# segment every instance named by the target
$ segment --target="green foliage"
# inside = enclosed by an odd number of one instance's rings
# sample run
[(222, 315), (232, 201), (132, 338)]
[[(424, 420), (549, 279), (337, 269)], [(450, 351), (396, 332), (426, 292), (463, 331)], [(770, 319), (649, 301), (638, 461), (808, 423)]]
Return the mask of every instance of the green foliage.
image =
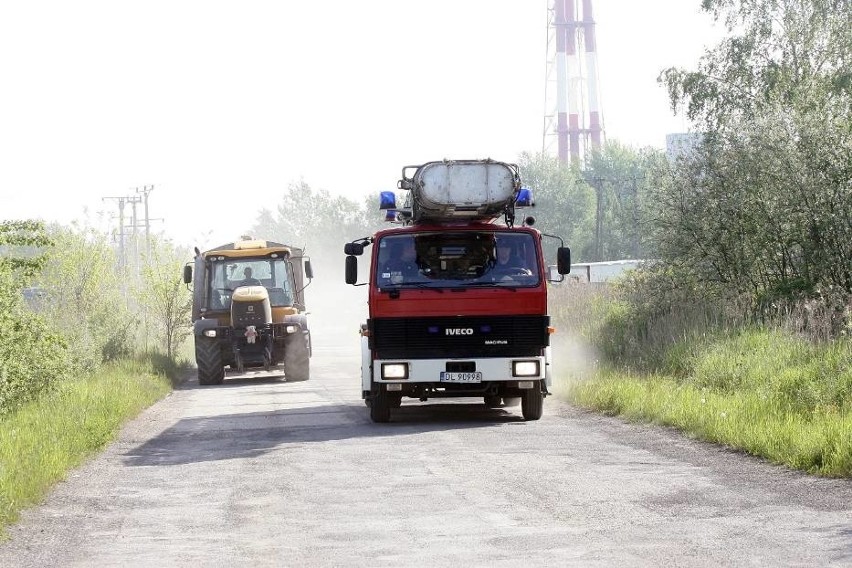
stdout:
[(727, 293), (724, 288), (703, 286), (671, 266), (660, 263), (654, 263), (627, 273), (618, 281), (610, 285), (605, 302), (599, 303), (594, 325), (586, 337), (598, 349), (604, 360), (618, 365), (647, 370), (661, 369), (672, 372), (684, 364), (671, 349), (682, 341), (693, 342), (725, 330), (739, 327), (748, 320), (749, 305), (741, 298)]
[(846, 0), (811, 0), (807, 2), (791, 2), (783, 0), (703, 0), (702, 8), (726, 24), (729, 35), (722, 43), (702, 57), (696, 70), (666, 69), (659, 78), (667, 87), (674, 108), (685, 104), (688, 118), (701, 122), (706, 130), (713, 131), (746, 123), (760, 115), (765, 105), (794, 106), (805, 94), (822, 91), (833, 95), (849, 96), (852, 77), (852, 4)]
[(655, 184), (656, 173), (663, 158), (661, 153), (649, 148), (638, 150), (610, 141), (591, 156), (585, 170), (581, 172), (576, 166), (561, 164), (556, 157), (523, 154), (519, 163), (523, 183), (534, 190), (536, 208), (530, 212), (536, 217), (536, 226), (544, 232), (561, 236), (571, 248), (577, 261), (595, 261), (647, 257), (648, 248), (644, 234), (645, 215), (643, 201), (651, 186)]
[(311, 257), (313, 265), (321, 267), (319, 271), (326, 274), (342, 271), (342, 256), (343, 244), (355, 238), (367, 236), (379, 228), (382, 218), (377, 210), (378, 200), (375, 196), (367, 199), (361, 204), (342, 196), (333, 197), (326, 189), (314, 190), (305, 181), (290, 185), (274, 211), (263, 209), (251, 231), (256, 236), (303, 248)]
[(188, 257), (188, 251), (177, 250), (170, 242), (153, 239), (150, 257), (146, 258), (139, 287), (135, 292), (146, 324), (151, 324), (167, 357), (174, 360), (179, 349), (192, 332), (191, 319), (192, 297), (182, 279), (183, 258)]
[(533, 215), (536, 219), (536, 228), (546, 233), (560, 236), (577, 253), (587, 248), (593, 237), (595, 204), (594, 193), (589, 185), (583, 182), (581, 174), (575, 167), (560, 163), (557, 158), (540, 154), (533, 156), (525, 152), (520, 158), (519, 167), (523, 184), (532, 189), (535, 200), (535, 209), (519, 209), (516, 215)]
[[(783, 2), (779, 0), (704, 0), (703, 8), (726, 22), (731, 36), (703, 56), (696, 71), (669, 69), (660, 78), (668, 88), (674, 106), (685, 104), (689, 115), (705, 132), (702, 145), (667, 170), (652, 195), (653, 238), (660, 259), (704, 286), (728, 288), (732, 293), (749, 294), (757, 312), (765, 312), (776, 307), (821, 299), (829, 310), (843, 315), (852, 295), (852, 79), (852, 4), (846, 1)], [(837, 336), (849, 323), (848, 319), (838, 315), (827, 334)]]
[(102, 362), (126, 356), (133, 352), (137, 319), (130, 311), (126, 299), (129, 286), (124, 270), (117, 270), (117, 258), (106, 236), (90, 228), (73, 226), (68, 228), (51, 227), (51, 235), (55, 244), (50, 251), (39, 281), (47, 294), (42, 314), (69, 339), (69, 347), (77, 366), (84, 369), (94, 368)]
[(52, 245), (52, 241), (46, 233), (43, 225), (40, 221), (30, 220), (8, 220), (0, 222), (0, 264), (4, 265), (24, 279), (30, 279), (41, 269), (45, 261), (44, 250)]
[(72, 469), (113, 440), (121, 425), (170, 391), (170, 382), (151, 360), (139, 359), (106, 365), (94, 374), (58, 384), (55, 392), (24, 405), (15, 412), (0, 418), (0, 528), (17, 520), (19, 510), (40, 501), (49, 489)]
[(821, 116), (804, 115), (796, 122), (780, 107), (740, 130), (716, 134), (689, 160), (681, 161), (654, 192), (655, 216), (655, 239), (661, 259), (681, 267), (702, 281), (720, 283), (754, 296), (755, 300), (787, 298), (813, 294), (822, 288), (835, 287), (852, 292), (852, 121), (829, 111)]
[(568, 390), (568, 398), (576, 404), (634, 420), (647, 421), (677, 428), (697, 438), (739, 449), (786, 466), (818, 475), (836, 477), (852, 477), (852, 410), (847, 406), (841, 409), (820, 407), (813, 410), (793, 410), (766, 393), (747, 390), (720, 393), (658, 375), (638, 376), (615, 372), (604, 372), (597, 379), (575, 383)]
[(22, 404), (49, 390), (58, 382), (69, 376), (69, 360), (65, 341), (47, 323), (40, 314), (34, 313), (23, 305), (20, 284), (9, 266), (0, 263), (0, 415), (7, 413)]
[(49, 390), (59, 381), (68, 376), (69, 361), (65, 342), (42, 316), (29, 309), (24, 305), (22, 292), (45, 262), (45, 248), (52, 244), (41, 223), (36, 221), (5, 221), (0, 224), (0, 246), (5, 251), (0, 260), (0, 415), (10, 412), (22, 404)]
[(583, 251), (582, 256), (594, 260), (639, 259), (648, 258), (650, 245), (646, 241), (646, 200), (651, 188), (658, 184), (659, 169), (664, 160), (663, 154), (655, 149), (647, 148), (637, 150), (623, 145), (615, 141), (610, 141), (598, 152), (592, 154), (583, 175), (585, 181), (592, 187), (597, 203), (593, 239)]
[(745, 329), (710, 341), (696, 354), (684, 379), (695, 386), (721, 393), (748, 391), (774, 400), (785, 407), (798, 412), (814, 412), (827, 409), (852, 410), (852, 342), (845, 340), (819, 345), (776, 331)]

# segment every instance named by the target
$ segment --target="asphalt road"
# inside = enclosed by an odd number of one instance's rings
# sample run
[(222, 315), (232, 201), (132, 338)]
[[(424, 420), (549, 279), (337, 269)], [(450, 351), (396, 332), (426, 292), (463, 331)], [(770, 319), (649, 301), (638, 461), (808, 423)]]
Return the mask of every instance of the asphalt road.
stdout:
[(852, 566), (852, 482), (809, 477), (657, 427), (633, 425), (576, 409), (551, 397), (545, 401), (545, 415), (539, 422), (523, 422), (518, 408), (489, 410), (473, 402), (405, 403), (389, 424), (373, 425), (359, 396), (358, 338), (354, 330), (345, 336), (316, 334), (311, 381), (289, 384), (279, 377), (252, 375), (227, 379), (223, 386), (200, 388), (193, 379), (128, 425), (105, 452), (74, 472), (40, 506), (27, 511), (0, 550), (0, 566), (224, 566)]

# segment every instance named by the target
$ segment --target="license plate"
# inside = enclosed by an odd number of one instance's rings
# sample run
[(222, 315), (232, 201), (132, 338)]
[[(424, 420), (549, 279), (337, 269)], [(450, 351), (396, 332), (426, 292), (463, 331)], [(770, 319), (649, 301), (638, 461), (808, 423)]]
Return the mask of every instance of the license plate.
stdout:
[(441, 372), (439, 378), (440, 382), (467, 383), (477, 383), (482, 382), (482, 372)]

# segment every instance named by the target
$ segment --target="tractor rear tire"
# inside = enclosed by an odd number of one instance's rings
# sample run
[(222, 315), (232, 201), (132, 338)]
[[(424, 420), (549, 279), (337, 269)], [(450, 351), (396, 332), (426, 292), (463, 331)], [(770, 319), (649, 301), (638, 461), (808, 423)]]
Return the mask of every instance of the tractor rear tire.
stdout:
[(285, 377), (288, 382), (305, 381), (309, 380), (310, 376), (310, 354), (304, 337), (299, 334), (291, 337), (287, 343), (285, 348), (284, 359), (284, 369)]
[(198, 381), (200, 385), (219, 385), (223, 383), (225, 374), (220, 347), (218, 342), (201, 337), (195, 337), (195, 353), (198, 370)]
[(541, 390), (541, 386), (540, 382), (536, 382), (533, 388), (525, 390), (521, 403), (523, 419), (530, 421), (539, 420), (543, 413), (543, 401), (544, 397)]

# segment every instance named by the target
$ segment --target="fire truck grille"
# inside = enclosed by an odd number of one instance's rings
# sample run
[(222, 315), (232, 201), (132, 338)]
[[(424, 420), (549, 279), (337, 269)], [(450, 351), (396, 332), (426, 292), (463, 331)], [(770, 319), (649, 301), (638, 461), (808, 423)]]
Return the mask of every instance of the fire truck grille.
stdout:
[(538, 356), (549, 341), (547, 330), (550, 316), (505, 316), (495, 317), (482, 316), (478, 317), (383, 318), (368, 320), (370, 345), (380, 359), (404, 358), (413, 359), (422, 358), (509, 357)]

